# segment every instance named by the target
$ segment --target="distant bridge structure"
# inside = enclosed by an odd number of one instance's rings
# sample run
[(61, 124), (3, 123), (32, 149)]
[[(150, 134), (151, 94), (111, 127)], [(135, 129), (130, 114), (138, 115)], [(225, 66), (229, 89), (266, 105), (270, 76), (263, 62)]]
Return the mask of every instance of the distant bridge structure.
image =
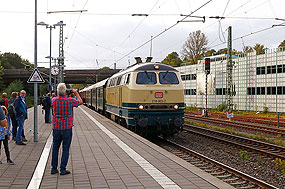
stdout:
[[(64, 81), (67, 84), (93, 84), (97, 82), (105, 79), (120, 71), (119, 69), (111, 69), (107, 70), (97, 69), (82, 69), (80, 70), (64, 70), (65, 74)], [(33, 71), (33, 69), (25, 70), (27, 69), (4, 69), (4, 71), (3, 80), (5, 84), (8, 84), (16, 80), (20, 80), (24, 83), (26, 83)], [(47, 85), (49, 78), (49, 69), (47, 68), (41, 68), (43, 67), (39, 68), (38, 69), (45, 80)], [(54, 81), (52, 78), (52, 82)]]

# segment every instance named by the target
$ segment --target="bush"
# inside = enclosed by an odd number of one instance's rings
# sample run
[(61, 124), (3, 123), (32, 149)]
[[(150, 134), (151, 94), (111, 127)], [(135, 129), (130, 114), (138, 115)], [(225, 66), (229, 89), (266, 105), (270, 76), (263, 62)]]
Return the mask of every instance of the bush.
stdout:
[(216, 109), (218, 109), (216, 110), (222, 112), (227, 110), (227, 107), (226, 102), (221, 103), (223, 104), (218, 105)]

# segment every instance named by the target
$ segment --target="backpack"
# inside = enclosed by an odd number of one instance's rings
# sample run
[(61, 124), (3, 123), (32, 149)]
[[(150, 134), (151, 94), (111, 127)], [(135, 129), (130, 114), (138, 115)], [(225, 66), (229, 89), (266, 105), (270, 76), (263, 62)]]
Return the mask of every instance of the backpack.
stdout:
[(45, 108), (48, 104), (47, 103), (47, 101), (45, 97), (42, 101), (43, 108), (44, 106)]
[(0, 104), (1, 106), (5, 106), (5, 100), (1, 99), (0, 100)]
[(8, 114), (11, 115), (15, 115), (14, 104), (15, 103), (11, 103), (10, 105), (9, 103), (7, 110), (8, 108)]

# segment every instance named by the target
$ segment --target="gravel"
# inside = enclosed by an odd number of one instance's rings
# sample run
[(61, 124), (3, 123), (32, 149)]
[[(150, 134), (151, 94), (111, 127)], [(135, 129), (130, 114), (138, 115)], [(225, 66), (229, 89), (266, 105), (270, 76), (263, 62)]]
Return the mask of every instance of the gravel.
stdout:
[(250, 175), (273, 185), (279, 188), (285, 188), (285, 173), (282, 173), (280, 169), (277, 168), (272, 158), (267, 157), (259, 155), (250, 151), (242, 153), (246, 154), (248, 160), (246, 160), (241, 157), (242, 149), (215, 141), (204, 137), (198, 136), (184, 131), (170, 139), (177, 143), (178, 143), (204, 155), (210, 158), (218, 161), (227, 165)]

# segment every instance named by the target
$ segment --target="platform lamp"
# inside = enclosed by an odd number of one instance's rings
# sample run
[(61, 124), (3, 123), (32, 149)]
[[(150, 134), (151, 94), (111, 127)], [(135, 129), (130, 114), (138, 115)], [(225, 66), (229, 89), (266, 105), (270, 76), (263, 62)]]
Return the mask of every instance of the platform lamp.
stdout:
[(55, 29), (57, 25), (58, 26), (61, 26), (66, 25), (61, 22), (59, 22), (57, 23), (52, 25), (48, 24), (47, 24), (44, 22), (40, 22), (36, 25), (44, 26), (47, 28), (45, 29), (50, 29), (50, 47), (49, 52), (50, 50), (49, 56), (48, 56), (44, 58), (49, 58), (50, 67), (49, 68), (49, 92), (50, 94), (52, 89), (51, 80), (51, 64), (52, 58), (53, 58), (51, 54), (52, 54), (52, 29)]

